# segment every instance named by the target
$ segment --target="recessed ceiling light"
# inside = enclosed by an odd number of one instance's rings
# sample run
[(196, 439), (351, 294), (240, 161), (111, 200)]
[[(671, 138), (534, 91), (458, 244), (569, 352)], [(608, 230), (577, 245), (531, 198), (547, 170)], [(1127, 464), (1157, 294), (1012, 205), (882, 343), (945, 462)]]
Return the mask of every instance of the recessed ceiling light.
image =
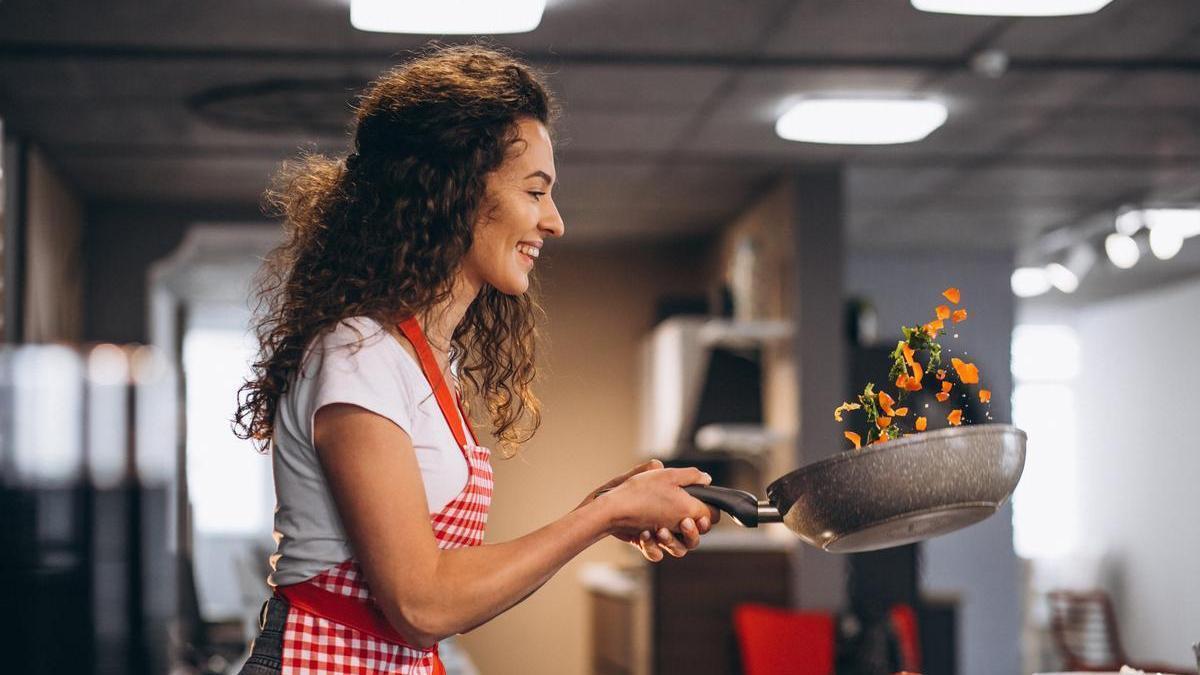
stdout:
[(996, 16), (1056, 16), (1079, 15), (1095, 13), (1110, 3), (1113, 0), (911, 0), (912, 7), (928, 12), (969, 15)]
[(1105, 238), (1105, 251), (1111, 262), (1121, 269), (1128, 269), (1136, 265), (1140, 257), (1140, 252), (1138, 244), (1132, 237), (1117, 233), (1112, 233)]
[(421, 1), (395, 0), (351, 0), (350, 24), (361, 31), (444, 35), (449, 34), (492, 34), (530, 32), (540, 24), (546, 0), (427, 0)]
[(913, 142), (923, 139), (944, 123), (947, 117), (946, 107), (940, 102), (916, 99), (808, 99), (799, 102), (778, 119), (775, 127), (777, 135), (788, 140), (815, 143), (844, 144), (889, 144)]
[(1079, 287), (1079, 279), (1074, 272), (1061, 263), (1050, 263), (1045, 268), (1046, 277), (1054, 287), (1064, 293), (1073, 293)]

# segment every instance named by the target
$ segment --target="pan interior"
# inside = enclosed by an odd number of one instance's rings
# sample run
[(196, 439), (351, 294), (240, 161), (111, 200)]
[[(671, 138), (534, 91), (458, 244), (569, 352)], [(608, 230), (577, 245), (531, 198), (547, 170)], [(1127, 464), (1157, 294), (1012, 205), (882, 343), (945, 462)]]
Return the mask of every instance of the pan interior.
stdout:
[(910, 514), (876, 523), (839, 537), (835, 535), (815, 543), (827, 551), (834, 553), (845, 553), (862, 552), (903, 545), (923, 540), (956, 530), (986, 519), (996, 511), (997, 505), (984, 503), (953, 505)]

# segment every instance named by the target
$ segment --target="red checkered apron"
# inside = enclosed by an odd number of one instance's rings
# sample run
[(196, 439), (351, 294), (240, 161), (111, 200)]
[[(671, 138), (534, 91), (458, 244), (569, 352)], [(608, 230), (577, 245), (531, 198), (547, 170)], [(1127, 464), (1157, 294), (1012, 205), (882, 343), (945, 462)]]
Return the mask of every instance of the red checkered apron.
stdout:
[[(275, 590), (291, 602), (284, 633), (282, 675), (372, 675), (379, 673), (402, 675), (435, 675), (445, 672), (434, 648), (422, 649), (409, 646), (387, 622), (374, 604), (357, 562), (350, 559), (304, 582)], [(480, 545), (483, 540), (493, 485), (489, 449), (479, 446), (458, 400), (447, 385), (417, 321), (410, 318), (397, 325), (417, 351), (423, 372), (430, 383), (440, 408), (468, 463), (468, 481), (462, 492), (441, 510), (431, 515), (433, 530), (440, 549)]]

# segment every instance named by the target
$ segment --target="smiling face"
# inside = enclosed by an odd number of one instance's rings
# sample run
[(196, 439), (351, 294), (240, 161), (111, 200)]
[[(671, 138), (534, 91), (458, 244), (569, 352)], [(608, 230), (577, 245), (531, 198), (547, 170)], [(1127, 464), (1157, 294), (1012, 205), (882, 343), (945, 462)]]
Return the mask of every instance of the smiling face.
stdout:
[(564, 235), (564, 223), (550, 195), (556, 176), (551, 142), (546, 128), (534, 119), (522, 119), (518, 124), (519, 138), (500, 167), (487, 177), (487, 192), (480, 216), (475, 225), (473, 242), (464, 259), (462, 271), (467, 282), (476, 289), (488, 283), (505, 294), (518, 295), (528, 290), (530, 273), (546, 239)]

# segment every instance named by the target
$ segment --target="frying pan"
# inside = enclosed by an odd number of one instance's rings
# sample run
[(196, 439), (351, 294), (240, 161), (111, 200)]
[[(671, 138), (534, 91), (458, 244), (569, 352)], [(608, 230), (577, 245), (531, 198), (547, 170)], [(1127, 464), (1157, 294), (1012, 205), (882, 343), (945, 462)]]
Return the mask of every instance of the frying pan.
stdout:
[(755, 527), (760, 523), (782, 522), (805, 542), (829, 552), (852, 553), (898, 546), (944, 534), (976, 523), (997, 512), (1015, 488), (1024, 469), (1026, 432), (1006, 424), (986, 424), (938, 430), (909, 436), (816, 461), (784, 476), (768, 485), (766, 501), (744, 491), (715, 486), (688, 486), (683, 489), (696, 498), (725, 512), (745, 527)]

